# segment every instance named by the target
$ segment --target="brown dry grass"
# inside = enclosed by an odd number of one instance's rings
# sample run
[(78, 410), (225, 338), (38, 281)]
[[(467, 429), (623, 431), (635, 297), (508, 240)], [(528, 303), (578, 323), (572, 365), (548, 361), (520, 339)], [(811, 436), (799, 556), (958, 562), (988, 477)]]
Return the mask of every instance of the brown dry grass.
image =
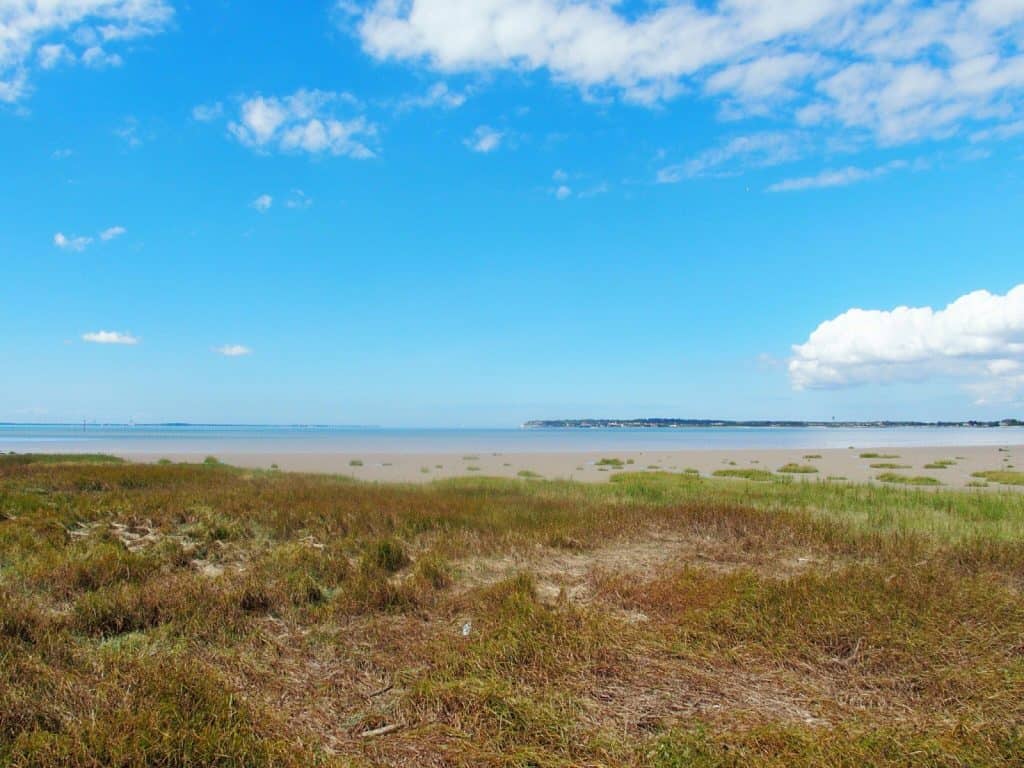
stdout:
[(477, 766), (1020, 765), (1024, 747), (1024, 544), (1017, 533), (1024, 515), (1018, 497), (782, 483), (749, 485), (664, 475), (625, 475), (609, 487), (480, 479), (417, 487), (370, 485), (328, 477), (245, 472), (222, 466), (141, 466), (0, 459), (0, 763), (18, 766), (185, 765)]

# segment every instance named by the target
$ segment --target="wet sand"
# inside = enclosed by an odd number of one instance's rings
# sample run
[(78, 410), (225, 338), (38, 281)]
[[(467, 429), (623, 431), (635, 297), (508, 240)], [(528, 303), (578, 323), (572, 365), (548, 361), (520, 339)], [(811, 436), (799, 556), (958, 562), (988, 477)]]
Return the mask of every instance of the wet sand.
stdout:
[[(979, 482), (972, 472), (1006, 469), (1024, 470), (1024, 445), (1001, 446), (901, 447), (896, 448), (861, 446), (845, 449), (759, 449), (534, 453), (419, 453), (227, 453), (216, 456), (222, 461), (240, 467), (349, 475), (362, 480), (385, 482), (429, 482), (438, 479), (469, 476), (534, 477), (605, 483), (615, 474), (626, 471), (656, 471), (681, 472), (693, 469), (706, 476), (718, 470), (759, 469), (775, 472), (788, 463), (813, 466), (818, 472), (791, 475), (794, 479), (808, 481), (842, 478), (852, 482), (877, 481), (877, 476), (888, 471), (904, 475), (933, 477), (945, 487), (960, 488)], [(126, 459), (148, 463), (163, 458), (175, 461), (202, 461), (204, 455), (172, 453), (162, 455), (122, 453)], [(945, 468), (926, 469), (925, 465), (939, 461), (954, 462)], [(618, 459), (623, 466), (600, 464), (602, 459)], [(875, 464), (894, 464), (898, 467), (871, 467)], [(870, 452), (881, 456), (866, 457)]]

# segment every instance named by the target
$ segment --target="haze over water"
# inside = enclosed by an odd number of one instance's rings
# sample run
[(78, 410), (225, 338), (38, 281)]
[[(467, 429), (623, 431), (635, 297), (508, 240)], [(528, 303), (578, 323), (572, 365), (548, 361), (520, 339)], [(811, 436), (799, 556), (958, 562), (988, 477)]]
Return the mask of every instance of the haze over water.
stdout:
[(0, 451), (137, 454), (186, 453), (209, 455), (236, 453), (311, 454), (336, 453), (453, 453), (482, 452), (523, 453), (613, 451), (801, 448), (809, 449), (924, 446), (983, 446), (1024, 444), (1024, 428), (915, 427), (901, 428), (833, 428), (823, 427), (775, 428), (736, 427), (641, 429), (527, 429), (511, 428), (475, 429), (414, 429), (347, 427), (242, 426), (0, 425)]

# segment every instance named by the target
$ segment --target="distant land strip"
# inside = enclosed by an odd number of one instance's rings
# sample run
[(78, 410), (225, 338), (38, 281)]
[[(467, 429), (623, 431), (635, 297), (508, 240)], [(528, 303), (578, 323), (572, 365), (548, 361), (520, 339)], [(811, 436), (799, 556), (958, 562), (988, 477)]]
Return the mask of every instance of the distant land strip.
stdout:
[(814, 427), (839, 428), (944, 427), (991, 428), (1024, 426), (1024, 421), (1012, 418), (995, 421), (936, 421), (932, 422), (916, 421), (809, 421), (787, 420), (756, 420), (746, 421), (701, 419), (650, 418), (633, 419), (583, 419), (533, 420), (525, 422), (522, 427), (526, 429), (559, 428), (588, 429), (617, 428), (669, 428), (782, 427), (795, 428)]

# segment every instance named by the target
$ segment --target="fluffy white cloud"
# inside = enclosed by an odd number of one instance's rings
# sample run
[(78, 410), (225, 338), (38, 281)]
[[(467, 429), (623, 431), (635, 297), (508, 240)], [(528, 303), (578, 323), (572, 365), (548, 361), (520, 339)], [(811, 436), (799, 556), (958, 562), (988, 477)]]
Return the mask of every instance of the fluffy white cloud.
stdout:
[(73, 236), (69, 237), (60, 232), (54, 234), (53, 242), (55, 246), (64, 250), (79, 251), (83, 251), (92, 241), (92, 237), (82, 236)]
[(104, 241), (109, 241), (117, 238), (123, 235), (127, 232), (126, 228), (122, 226), (112, 226), (102, 231), (99, 236)]
[(554, 192), (556, 199), (560, 200), (564, 200), (568, 198), (572, 195), (572, 189), (568, 186), (563, 184), (557, 187)]
[(720, 101), (724, 115), (767, 114), (801, 125), (831, 126), (873, 136), (881, 143), (891, 144), (949, 135), (965, 124), (996, 125), (1019, 117), (1024, 97), (1024, 4), (1017, 0), (902, 0), (886, 3), (870, 0), (669, 0), (633, 7), (605, 0), (375, 0), (362, 10), (342, 1), (338, 7), (356, 15), (353, 24), (365, 51), (375, 57), (423, 64), (440, 72), (469, 72), (501, 68), (548, 71), (554, 80), (574, 85), (585, 93), (609, 91), (638, 102), (655, 102), (698, 91)]
[(273, 205), (273, 197), (268, 194), (262, 194), (252, 201), (251, 205), (249, 206), (261, 213), (268, 211)]
[(464, 141), (464, 144), (474, 152), (486, 154), (498, 149), (504, 137), (503, 133), (486, 125), (480, 125), (471, 136)]
[(913, 379), (934, 375), (966, 376), (972, 378), (972, 388), (982, 400), (1007, 399), (1021, 390), (1024, 383), (1024, 284), (1020, 284), (1002, 296), (980, 290), (964, 295), (939, 311), (929, 307), (898, 307), (889, 311), (852, 309), (818, 326), (804, 344), (794, 346), (788, 372), (797, 389), (839, 387), (863, 383)]
[(1, 0), (0, 5), (0, 101), (15, 102), (24, 97), (29, 88), (29, 76), (33, 65), (48, 70), (62, 64), (82, 63), (92, 67), (119, 66), (122, 62), (120, 55), (107, 49), (124, 41), (159, 33), (167, 26), (173, 16), (173, 9), (166, 0), (50, 0), (43, 2), (32, 0)]
[(342, 117), (337, 113), (344, 108), (350, 111), (359, 103), (350, 94), (312, 90), (300, 90), (285, 98), (254, 96), (243, 100), (238, 119), (229, 123), (228, 131), (244, 145), (263, 152), (273, 148), (288, 152), (306, 152), (312, 154), (328, 154), (363, 159), (375, 157), (375, 152), (367, 145), (376, 137), (377, 127), (361, 115)]
[(889, 163), (871, 168), (863, 168), (852, 166), (835, 170), (827, 170), (815, 175), (788, 179), (775, 183), (768, 187), (769, 192), (783, 192), (846, 186), (881, 177), (894, 171), (909, 167), (905, 161), (893, 161)]
[(224, 345), (215, 349), (215, 352), (223, 356), (230, 357), (238, 357), (251, 355), (252, 351), (250, 348), (243, 345), (235, 344), (231, 344), (227, 345)]
[(285, 206), (290, 209), (304, 209), (312, 206), (313, 201), (302, 189), (294, 189), (290, 197), (285, 202)]
[(102, 331), (89, 332), (82, 335), (83, 341), (91, 343), (121, 345), (137, 345), (140, 340), (136, 337), (128, 333), (100, 330)]

